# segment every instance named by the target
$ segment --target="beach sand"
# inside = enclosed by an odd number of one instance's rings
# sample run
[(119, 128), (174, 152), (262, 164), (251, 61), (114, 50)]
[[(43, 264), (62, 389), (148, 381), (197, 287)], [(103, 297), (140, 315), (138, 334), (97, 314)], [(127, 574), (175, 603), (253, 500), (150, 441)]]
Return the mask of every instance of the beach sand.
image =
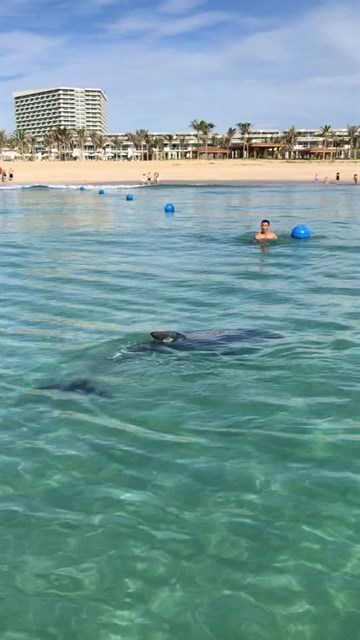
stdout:
[[(360, 165), (358, 161), (293, 161), (256, 159), (250, 160), (202, 160), (134, 161), (29, 161), (1, 162), (1, 166), (8, 174), (11, 166), (14, 173), (13, 184), (71, 184), (76, 185), (117, 183), (122, 184), (139, 184), (144, 174), (160, 172), (160, 183), (198, 183), (202, 184), (248, 182), (313, 182), (317, 173), (320, 183), (327, 176), (329, 183), (335, 183), (335, 175), (340, 172), (340, 183), (353, 183), (353, 174), (359, 172)], [(1, 186), (8, 186), (8, 182), (0, 182)]]

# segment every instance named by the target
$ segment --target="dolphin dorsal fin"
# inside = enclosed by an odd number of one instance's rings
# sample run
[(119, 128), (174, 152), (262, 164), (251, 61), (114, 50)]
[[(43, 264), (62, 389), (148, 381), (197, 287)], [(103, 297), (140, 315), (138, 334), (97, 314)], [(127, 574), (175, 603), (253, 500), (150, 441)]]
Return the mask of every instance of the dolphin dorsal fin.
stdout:
[(151, 334), (152, 338), (157, 341), (162, 342), (172, 342), (176, 340), (180, 337), (184, 337), (183, 334), (173, 331), (152, 331)]

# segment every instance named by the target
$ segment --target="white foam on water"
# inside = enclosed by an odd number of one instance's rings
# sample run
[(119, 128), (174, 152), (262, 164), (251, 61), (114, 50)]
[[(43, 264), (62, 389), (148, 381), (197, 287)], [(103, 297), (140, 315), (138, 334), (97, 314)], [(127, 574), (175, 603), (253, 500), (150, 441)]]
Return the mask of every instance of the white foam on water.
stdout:
[(37, 184), (5, 185), (0, 188), (0, 190), (36, 189), (47, 189), (70, 190), (75, 190), (79, 191), (81, 187), (83, 187), (82, 191), (91, 191), (100, 189), (107, 190), (126, 190), (146, 187), (149, 185), (132, 184), (134, 185), (126, 184), (91, 184), (81, 185), (59, 184), (44, 183), (42, 184)]

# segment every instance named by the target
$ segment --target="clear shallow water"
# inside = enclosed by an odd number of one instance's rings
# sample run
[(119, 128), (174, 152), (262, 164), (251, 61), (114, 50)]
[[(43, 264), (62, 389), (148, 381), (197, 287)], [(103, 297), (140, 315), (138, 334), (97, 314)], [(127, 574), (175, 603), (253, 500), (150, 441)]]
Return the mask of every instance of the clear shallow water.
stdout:
[[(358, 190), (351, 186), (297, 185), (253, 185), (106, 189), (105, 196), (73, 189), (1, 189), (1, 417), (1, 529), (2, 570), (0, 581), (3, 640), (275, 640), (352, 640), (359, 637), (358, 598), (359, 539), (358, 510), (358, 239), (355, 221), (359, 211)], [(232, 329), (240, 326), (281, 332), (283, 340), (242, 342), (221, 353), (193, 352), (131, 353), (131, 345), (147, 339), (151, 329)], [(38, 388), (79, 377), (88, 379), (103, 395), (85, 395)], [(261, 218), (269, 217), (281, 240), (264, 248), (250, 242)], [(310, 241), (292, 241), (288, 232), (298, 223), (306, 223), (314, 233)], [(175, 216), (164, 216), (164, 203), (175, 203)], [(128, 191), (134, 192), (134, 202), (124, 201)]]

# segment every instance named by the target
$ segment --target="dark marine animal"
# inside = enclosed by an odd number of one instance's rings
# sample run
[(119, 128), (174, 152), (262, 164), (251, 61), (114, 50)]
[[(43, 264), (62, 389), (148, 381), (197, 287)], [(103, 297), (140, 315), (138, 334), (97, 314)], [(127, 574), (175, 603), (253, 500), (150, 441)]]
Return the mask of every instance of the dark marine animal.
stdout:
[(193, 350), (220, 351), (228, 345), (255, 339), (278, 339), (284, 337), (279, 334), (267, 331), (255, 329), (232, 329), (230, 330), (206, 330), (190, 331), (185, 333), (181, 333), (169, 331), (153, 331), (151, 335), (153, 339), (153, 343), (145, 343), (138, 345), (136, 350), (148, 349), (149, 347), (153, 350), (162, 345), (177, 350)]
[[(231, 329), (229, 330), (206, 330), (190, 331), (185, 333), (181, 333), (174, 331), (161, 331), (157, 330), (150, 333), (152, 340), (139, 343), (127, 349), (125, 353), (150, 352), (165, 352), (169, 349), (174, 350), (189, 351), (194, 350), (221, 353), (228, 352), (228, 347), (239, 342), (245, 342), (253, 340), (281, 339), (282, 335), (272, 332), (256, 329)], [(54, 383), (49, 385), (37, 388), (43, 390), (57, 390), (61, 391), (87, 394), (91, 394), (108, 397), (107, 393), (100, 389), (89, 380), (85, 378), (79, 378), (66, 382)]]
[(40, 387), (37, 388), (40, 390), (55, 390), (67, 392), (72, 392), (86, 394), (92, 394), (107, 397), (109, 396), (105, 392), (98, 388), (87, 379), (85, 378), (79, 378), (69, 381), (71, 382), (65, 382), (55, 383)]

